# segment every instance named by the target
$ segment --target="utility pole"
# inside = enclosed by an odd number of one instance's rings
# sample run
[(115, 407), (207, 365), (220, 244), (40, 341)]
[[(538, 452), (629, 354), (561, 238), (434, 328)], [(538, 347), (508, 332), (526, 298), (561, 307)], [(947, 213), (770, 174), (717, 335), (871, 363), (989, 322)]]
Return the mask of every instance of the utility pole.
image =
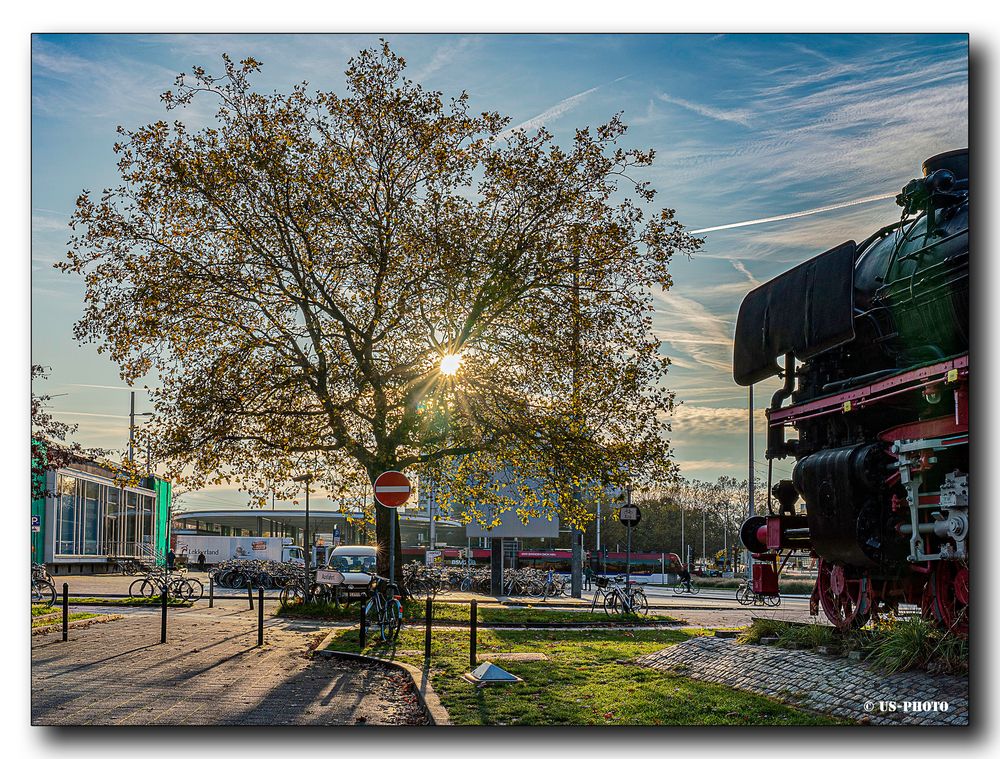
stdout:
[(686, 551), (685, 530), (685, 522), (683, 504), (680, 508), (681, 520), (681, 554), (686, 568), (688, 568), (688, 557)]
[[(578, 426), (582, 426), (582, 416), (580, 407), (579, 388), (580, 333), (579, 272), (580, 267), (579, 250), (574, 249), (574, 260), (572, 294), (573, 320), (572, 333), (573, 376), (572, 381), (572, 398), (574, 422)], [(574, 525), (571, 532), (571, 597), (582, 598), (582, 562), (583, 558), (582, 543), (583, 533)], [(574, 483), (572, 493), (573, 502), (578, 505), (580, 500), (580, 489), (578, 484)]]

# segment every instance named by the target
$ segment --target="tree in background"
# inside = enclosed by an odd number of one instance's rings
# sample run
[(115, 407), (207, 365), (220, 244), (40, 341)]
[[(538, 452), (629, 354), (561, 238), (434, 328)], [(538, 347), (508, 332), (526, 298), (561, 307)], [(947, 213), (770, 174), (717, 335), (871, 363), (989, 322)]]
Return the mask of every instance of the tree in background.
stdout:
[(52, 395), (36, 395), (34, 387), (36, 381), (47, 379), (47, 371), (44, 366), (33, 364), (31, 368), (31, 437), (30, 448), (31, 470), (31, 496), (33, 501), (42, 498), (49, 494), (46, 487), (46, 472), (64, 467), (80, 459), (96, 459), (108, 453), (102, 448), (84, 448), (77, 442), (67, 441), (68, 437), (77, 431), (78, 426), (57, 421), (46, 410)]
[[(652, 163), (653, 153), (618, 146), (626, 128), (617, 116), (595, 130), (579, 129), (569, 145), (557, 145), (549, 132), (508, 131), (509, 119), (496, 113), (471, 114), (466, 93), (448, 101), (404, 77), (405, 62), (384, 44), (349, 61), (345, 96), (296, 86), (288, 94), (255, 92), (250, 81), (261, 63), (225, 59), (221, 77), (197, 67), (162, 97), (169, 111), (211, 97), (219, 104), (214, 125), (193, 132), (180, 120), (118, 131), (120, 186), (77, 199), (72, 250), (62, 268), (86, 277), (86, 310), (75, 332), (117, 362), (128, 383), (155, 372), (155, 453), (188, 488), (234, 482), (260, 500), (297, 495), (288, 481), (307, 470), (333, 499), (349, 495), (387, 469), (419, 471), (439, 482), (439, 503), (469, 507), (497, 499), (496, 472), (510, 471), (526, 515), (559, 513), (567, 523), (584, 524), (589, 517), (573, 496), (581, 482), (659, 484), (676, 475), (666, 436), (674, 396), (663, 386), (668, 364), (651, 332), (651, 288), (671, 286), (668, 264), (675, 253), (689, 254), (702, 242), (684, 233), (672, 210), (648, 208), (655, 191), (633, 175)], [(377, 543), (387, 546), (391, 511), (376, 509)]]

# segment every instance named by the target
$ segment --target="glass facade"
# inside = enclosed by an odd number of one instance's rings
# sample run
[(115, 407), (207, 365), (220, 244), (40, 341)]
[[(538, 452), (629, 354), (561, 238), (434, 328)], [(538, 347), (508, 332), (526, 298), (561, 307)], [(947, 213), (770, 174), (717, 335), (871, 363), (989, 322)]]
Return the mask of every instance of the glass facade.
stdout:
[(100, 481), (61, 472), (57, 474), (54, 502), (55, 516), (55, 557), (84, 556), (146, 556), (156, 543), (155, 496), (152, 492), (128, 488), (123, 489)]

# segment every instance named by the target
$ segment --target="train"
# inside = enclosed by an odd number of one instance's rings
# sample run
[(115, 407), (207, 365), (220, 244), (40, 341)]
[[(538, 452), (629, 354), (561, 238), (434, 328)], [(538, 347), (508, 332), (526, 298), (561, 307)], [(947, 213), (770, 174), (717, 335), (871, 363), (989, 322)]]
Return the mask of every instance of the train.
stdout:
[[(851, 239), (810, 259), (748, 293), (740, 306), (734, 339), (733, 378), (744, 387), (776, 376), (783, 381), (767, 408), (768, 513), (749, 517), (741, 527), (740, 540), (757, 560), (752, 579), (758, 592), (775, 592), (779, 557), (807, 551), (819, 561), (810, 606), (842, 630), (858, 627), (905, 604), (918, 605), (926, 617), (960, 635), (967, 635), (969, 615), (969, 150), (940, 153), (922, 162), (922, 176), (909, 181), (896, 197), (901, 218), (858, 243)], [(790, 480), (773, 481), (773, 462), (794, 457)]]

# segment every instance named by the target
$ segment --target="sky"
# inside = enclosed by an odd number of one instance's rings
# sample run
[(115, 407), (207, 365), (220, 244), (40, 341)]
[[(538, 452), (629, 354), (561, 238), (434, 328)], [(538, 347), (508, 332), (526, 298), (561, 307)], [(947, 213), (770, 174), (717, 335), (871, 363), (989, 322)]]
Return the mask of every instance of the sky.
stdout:
[[(747, 390), (732, 383), (731, 366), (736, 313), (745, 293), (798, 263), (850, 239), (859, 241), (900, 216), (892, 198), (932, 154), (968, 146), (968, 38), (963, 34), (689, 34), (385, 35), (394, 50), (407, 58), (409, 77), (451, 96), (467, 90), (473, 110), (496, 110), (511, 116), (512, 126), (533, 129), (543, 125), (565, 143), (578, 127), (599, 125), (619, 111), (629, 128), (624, 144), (656, 150), (656, 162), (644, 175), (658, 191), (657, 205), (675, 208), (680, 222), (706, 240), (699, 253), (673, 262), (674, 288), (655, 297), (654, 328), (673, 364), (667, 381), (680, 403), (670, 436), (683, 476), (706, 480), (748, 474)], [(83, 282), (51, 267), (65, 255), (69, 219), (79, 192), (115, 185), (115, 126), (136, 127), (167, 116), (158, 96), (194, 65), (220, 71), (222, 52), (263, 62), (258, 89), (286, 91), (303, 80), (313, 89), (342, 91), (348, 57), (378, 42), (378, 35), (124, 35), (34, 35), (31, 47), (31, 361), (50, 367), (49, 379), (34, 391), (53, 395), (51, 410), (56, 419), (80, 425), (75, 439), (84, 444), (121, 450), (127, 441), (129, 395), (113, 363), (73, 338), (73, 325), (82, 313)], [(763, 410), (778, 383), (771, 380), (755, 386), (755, 474), (765, 477)], [(185, 495), (187, 509), (246, 505), (245, 497), (230, 488)], [(209, 123), (211, 110), (202, 107), (182, 117), (195, 125)], [(776, 476), (788, 476), (788, 461), (775, 463)], [(140, 387), (136, 411), (149, 409)]]

